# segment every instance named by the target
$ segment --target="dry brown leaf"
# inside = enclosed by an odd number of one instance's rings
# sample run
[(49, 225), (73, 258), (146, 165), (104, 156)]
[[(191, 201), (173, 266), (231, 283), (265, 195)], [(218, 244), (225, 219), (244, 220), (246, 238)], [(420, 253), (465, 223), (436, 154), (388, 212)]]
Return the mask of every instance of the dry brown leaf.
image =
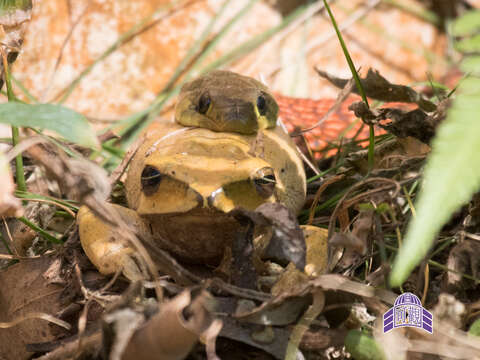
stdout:
[(294, 263), (297, 268), (303, 270), (305, 266), (305, 243), (303, 235), (296, 218), (285, 206), (279, 203), (266, 203), (261, 205), (254, 211), (249, 211), (242, 209), (234, 209), (230, 214), (240, 220), (253, 222), (256, 227), (264, 229), (272, 229), (271, 233), (272, 235), (262, 252), (261, 259), (272, 260), (277, 263), (285, 266), (290, 262)]
[[(27, 316), (33, 313), (55, 314), (61, 309), (60, 296), (65, 287), (50, 283), (42, 276), (54, 259), (48, 256), (44, 256), (40, 258), (29, 260), (23, 260), (16, 264), (9, 267), (0, 273), (0, 283), (2, 287), (0, 294), (0, 321), (7, 322)], [(54, 340), (59, 336), (69, 334), (55, 325), (51, 326), (41, 319), (32, 319), (21, 322), (17, 326), (7, 329), (0, 329), (0, 353), (7, 359), (27, 359), (31, 354), (27, 352), (26, 344), (45, 342)]]
[[(185, 358), (199, 339), (200, 335), (209, 329), (213, 319), (210, 315), (209, 310), (211, 298), (207, 292), (203, 291), (195, 296), (191, 291), (186, 290), (171, 300), (160, 305), (159, 311), (136, 331), (131, 337), (120, 357), (111, 357), (112, 359), (133, 360), (179, 360)], [(116, 329), (123, 330), (123, 327)]]
[[(389, 102), (398, 102), (415, 103), (424, 110), (430, 112), (436, 110), (436, 105), (426, 99), (424, 95), (415, 91), (410, 87), (402, 85), (392, 84), (377, 71), (369, 69), (365, 78), (361, 79), (362, 86), (367, 96), (374, 99)], [(329, 74), (317, 68), (316, 69), (317, 73), (322, 77), (330, 81), (331, 83), (340, 88), (344, 88), (350, 79), (342, 79)], [(352, 91), (358, 94), (358, 89), (355, 87)]]

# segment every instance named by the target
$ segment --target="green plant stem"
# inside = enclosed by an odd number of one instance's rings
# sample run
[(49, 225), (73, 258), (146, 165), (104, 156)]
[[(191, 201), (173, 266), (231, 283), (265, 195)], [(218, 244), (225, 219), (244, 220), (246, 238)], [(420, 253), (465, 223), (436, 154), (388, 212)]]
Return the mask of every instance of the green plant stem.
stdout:
[[(21, 153), (15, 157), (16, 171), (16, 176), (17, 188), (22, 191), (26, 191), (26, 185), (24, 173), (23, 163), (23, 159)], [(5, 74), (5, 83), (6, 83), (8, 102), (13, 102), (17, 100), (13, 92), (12, 87), (9, 68), (7, 60), (5, 54), (2, 54)], [(12, 126), (12, 145), (15, 146), (19, 143), (19, 128), (15, 126)]]
[[(26, 183), (24, 173), (23, 163), (23, 159), (21, 154), (20, 154), (15, 157), (16, 172), (16, 178), (17, 186), (18, 190), (22, 191), (26, 191)], [(12, 126), (12, 142), (13, 146), (16, 146), (19, 142), (19, 128), (15, 126)]]
[[(369, 108), (369, 104), (359, 76), (355, 67), (352, 59), (349, 53), (335, 19), (328, 4), (326, 0), (323, 0), (326, 9), (328, 13), (333, 25), (341, 46), (355, 82), (359, 93), (360, 94), (365, 105)], [(373, 125), (369, 125), (370, 129), (369, 143), (368, 152), (368, 164), (369, 172), (373, 169), (374, 163), (374, 129)]]

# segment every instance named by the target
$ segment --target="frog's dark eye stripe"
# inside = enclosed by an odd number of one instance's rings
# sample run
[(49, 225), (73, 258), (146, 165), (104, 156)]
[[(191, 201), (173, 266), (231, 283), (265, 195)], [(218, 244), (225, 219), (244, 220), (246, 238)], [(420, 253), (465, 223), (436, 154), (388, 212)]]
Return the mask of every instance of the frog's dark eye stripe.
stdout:
[(197, 109), (199, 113), (204, 114), (207, 112), (210, 106), (211, 102), (210, 96), (206, 93), (203, 93), (200, 98)]
[(143, 170), (141, 176), (141, 183), (142, 191), (148, 196), (154, 194), (158, 188), (163, 177), (163, 176), (154, 166), (147, 165)]
[(267, 110), (267, 105), (265, 97), (263, 95), (259, 95), (257, 99), (257, 107), (260, 114), (260, 115), (264, 116), (266, 114)]

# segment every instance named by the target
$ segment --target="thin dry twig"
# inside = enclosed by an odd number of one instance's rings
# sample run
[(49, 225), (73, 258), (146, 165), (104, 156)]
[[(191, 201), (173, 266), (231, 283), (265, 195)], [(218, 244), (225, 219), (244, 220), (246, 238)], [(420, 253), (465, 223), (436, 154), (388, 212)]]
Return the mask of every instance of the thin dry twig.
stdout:
[(344, 178), (344, 175), (340, 174), (342, 175), (337, 175), (329, 178), (321, 184), (316, 193), (314, 199), (310, 208), (309, 217), (307, 223), (307, 225), (311, 225), (313, 222), (315, 214), (315, 209), (321, 196), (326, 188), (333, 183), (334, 183)]
[(13, 327), (17, 325), (26, 320), (35, 319), (39, 319), (47, 321), (55, 324), (68, 330), (72, 329), (71, 328), (70, 324), (49, 314), (41, 312), (33, 312), (21, 316), (9, 322), (0, 322), (0, 328), (5, 329)]

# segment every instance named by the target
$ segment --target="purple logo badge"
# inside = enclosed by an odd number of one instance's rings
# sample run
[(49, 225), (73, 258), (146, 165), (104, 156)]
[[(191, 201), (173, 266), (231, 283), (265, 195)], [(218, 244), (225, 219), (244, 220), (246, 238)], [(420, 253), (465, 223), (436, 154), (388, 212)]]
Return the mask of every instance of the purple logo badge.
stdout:
[(421, 328), (431, 334), (433, 333), (433, 318), (431, 313), (427, 310), (423, 308), (421, 302), (417, 296), (408, 292), (397, 297), (394, 306), (387, 311), (383, 316), (383, 331), (386, 333), (394, 328), (403, 327), (416, 327)]

